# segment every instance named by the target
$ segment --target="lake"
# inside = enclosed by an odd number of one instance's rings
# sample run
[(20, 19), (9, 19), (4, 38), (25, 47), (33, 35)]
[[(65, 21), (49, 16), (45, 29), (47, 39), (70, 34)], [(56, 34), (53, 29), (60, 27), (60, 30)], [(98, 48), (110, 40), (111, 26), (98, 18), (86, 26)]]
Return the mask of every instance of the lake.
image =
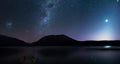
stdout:
[(120, 58), (120, 52), (119, 47), (114, 47), (114, 49), (112, 48), (106, 49), (103, 47), (91, 46), (93, 47), (87, 47), (71, 46), (41, 46), (39, 47), (1, 47), (0, 50), (1, 51), (0, 54), (0, 64), (14, 64), (12, 63), (17, 64), (52, 64), (50, 63), (55, 64), (69, 64), (67, 63), (72, 64), (120, 64), (119, 60)]

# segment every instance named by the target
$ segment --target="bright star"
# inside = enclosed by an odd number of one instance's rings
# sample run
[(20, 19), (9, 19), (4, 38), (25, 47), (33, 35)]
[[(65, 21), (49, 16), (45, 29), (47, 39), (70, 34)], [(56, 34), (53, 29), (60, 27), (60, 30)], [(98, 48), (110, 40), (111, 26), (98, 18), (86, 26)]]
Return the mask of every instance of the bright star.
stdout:
[(109, 20), (107, 19), (105, 20), (106, 24)]
[(119, 1), (120, 0), (117, 0), (117, 4)]

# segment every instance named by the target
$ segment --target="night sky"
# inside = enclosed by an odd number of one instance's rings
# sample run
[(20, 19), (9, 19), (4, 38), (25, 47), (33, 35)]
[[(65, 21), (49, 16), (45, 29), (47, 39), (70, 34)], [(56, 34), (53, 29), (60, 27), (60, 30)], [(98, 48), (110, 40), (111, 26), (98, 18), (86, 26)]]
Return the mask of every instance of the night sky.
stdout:
[(49, 35), (55, 35), (64, 34), (76, 40), (82, 41), (87, 40), (120, 40), (120, 28), (119, 30), (120, 24), (120, 11), (120, 4), (119, 0), (0, 0), (0, 34), (1, 34), (17, 38), (24, 41), (29, 42), (33, 42), (38, 40), (44, 36)]

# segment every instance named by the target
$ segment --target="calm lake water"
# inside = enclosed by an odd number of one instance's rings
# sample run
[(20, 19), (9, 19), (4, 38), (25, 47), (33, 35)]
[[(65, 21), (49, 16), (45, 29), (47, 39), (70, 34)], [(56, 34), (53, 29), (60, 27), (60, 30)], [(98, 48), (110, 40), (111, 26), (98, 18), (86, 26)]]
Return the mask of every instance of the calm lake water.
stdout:
[(1, 51), (0, 54), (0, 64), (14, 64), (12, 63), (17, 64), (52, 64), (50, 63), (55, 64), (69, 64), (67, 63), (72, 64), (120, 64), (120, 51), (117, 47), (117, 49), (105, 49), (101, 47), (86, 47), (70, 46), (60, 46), (62, 47), (55, 46), (51, 46), (47, 47), (44, 46), (40, 47), (1, 47), (0, 50)]

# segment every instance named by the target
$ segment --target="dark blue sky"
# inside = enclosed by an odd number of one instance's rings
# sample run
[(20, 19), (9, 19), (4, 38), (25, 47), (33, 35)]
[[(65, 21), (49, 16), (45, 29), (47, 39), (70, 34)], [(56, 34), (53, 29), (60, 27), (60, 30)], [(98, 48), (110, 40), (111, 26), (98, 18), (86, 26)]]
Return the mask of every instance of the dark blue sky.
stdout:
[(120, 38), (118, 35), (119, 35), (120, 31), (119, 27), (120, 23), (119, 21), (120, 19), (120, 4), (119, 0), (0, 0), (0, 34), (2, 34), (17, 38), (23, 40), (27, 42), (32, 42), (37, 40), (46, 35), (57, 34), (64, 34), (73, 38), (77, 40), (119, 40)]

